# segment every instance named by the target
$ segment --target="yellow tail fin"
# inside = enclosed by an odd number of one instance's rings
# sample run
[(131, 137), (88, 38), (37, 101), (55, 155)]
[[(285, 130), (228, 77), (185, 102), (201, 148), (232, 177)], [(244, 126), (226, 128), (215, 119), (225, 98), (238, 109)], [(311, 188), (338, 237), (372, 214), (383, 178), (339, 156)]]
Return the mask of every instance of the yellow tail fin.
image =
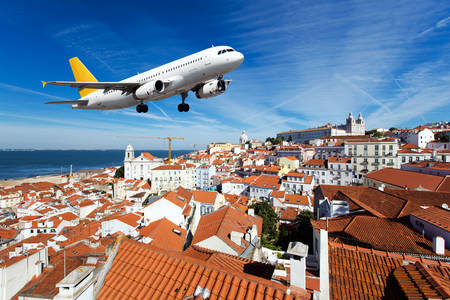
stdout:
[[(89, 71), (77, 57), (76, 57), (69, 59), (69, 61), (72, 71), (74, 75), (75, 81), (80, 82), (98, 82), (97, 80)], [(95, 91), (96, 91), (96, 89), (92, 89), (84, 88), (86, 89), (79, 90), (80, 96), (83, 97)]]

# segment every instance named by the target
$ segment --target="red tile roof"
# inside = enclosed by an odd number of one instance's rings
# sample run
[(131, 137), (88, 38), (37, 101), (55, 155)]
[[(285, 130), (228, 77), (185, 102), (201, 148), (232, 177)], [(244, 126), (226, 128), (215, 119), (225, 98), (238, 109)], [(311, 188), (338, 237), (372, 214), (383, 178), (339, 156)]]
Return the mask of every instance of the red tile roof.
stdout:
[(429, 223), (441, 228), (447, 231), (450, 231), (450, 212), (449, 210), (431, 206), (432, 207), (425, 208), (421, 207), (421, 208), (416, 210), (412, 213), (411, 214), (416, 217), (428, 222)]
[(279, 219), (281, 220), (292, 221), (292, 222), (296, 220), (297, 215), (299, 214), (299, 209), (297, 208), (291, 207), (287, 207), (285, 208), (281, 208), (279, 211)]
[(59, 282), (64, 278), (64, 271), (67, 275), (74, 270), (79, 266), (82, 265), (82, 261), (78, 259), (70, 258), (66, 258), (66, 261), (60, 261), (55, 265), (51, 268), (46, 269), (37, 277), (35, 277), (24, 286), (19, 292), (16, 296), (20, 296), (26, 298), (42, 298), (53, 299), (59, 292), (59, 288), (55, 286)]
[[(334, 241), (340, 242), (351, 245), (369, 246), (375, 249), (388, 251), (405, 253), (434, 255), (432, 242), (401, 222), (371, 216), (357, 215), (348, 215), (350, 216), (339, 217), (328, 219), (328, 226), (329, 238)], [(313, 220), (312, 223), (316, 231), (320, 229), (326, 229), (326, 220)]]
[(295, 172), (289, 172), (284, 176), (289, 177), (297, 177), (301, 178), (305, 177), (305, 173), (301, 172), (303, 173)]
[(147, 152), (144, 152), (140, 154), (149, 160), (154, 160), (158, 158), (156, 157), (151, 154)]
[[(175, 224), (165, 218), (161, 219), (153, 222), (146, 226), (139, 229), (139, 235), (152, 238), (151, 244), (157, 247), (170, 250), (181, 251), (183, 250), (184, 242), (185, 242), (186, 230)], [(176, 233), (180, 231), (180, 234)]]
[(147, 297), (151, 299), (182, 299), (192, 296), (198, 288), (205, 289), (210, 293), (210, 299), (221, 297), (240, 300), (245, 298), (268, 299), (291, 299), (310, 298), (306, 291), (302, 294), (294, 293), (286, 294), (286, 286), (243, 273), (229, 270), (225, 272), (215, 265), (181, 254), (164, 250), (148, 245), (125, 239), (120, 246), (111, 268), (107, 275), (103, 286), (98, 295), (97, 299), (143, 299)]
[(440, 183), (443, 181), (444, 177), (421, 173), (403, 170), (401, 169), (385, 168), (364, 175), (365, 178), (371, 179), (401, 188), (407, 188), (411, 190), (423, 188), (432, 191), (436, 191)]
[(205, 203), (214, 204), (217, 194), (217, 192), (209, 191), (200, 191), (194, 190), (196, 191), (192, 191), (193, 197), (194, 200), (201, 203)]
[(165, 199), (180, 207), (182, 209), (184, 208), (186, 204), (185, 199), (176, 193), (174, 192), (167, 192), (167, 193), (160, 197), (160, 198), (149, 204), (146, 206), (149, 206), (156, 202), (156, 201), (160, 201), (163, 199)]
[(285, 156), (284, 158), (295, 161), (299, 159), (297, 157), (289, 156)]
[(443, 193), (423, 191), (417, 191), (394, 189), (387, 188), (382, 191), (372, 188), (361, 186), (345, 186), (321, 185), (316, 188), (316, 192), (321, 193), (330, 200), (344, 200), (350, 203), (350, 211), (358, 210), (362, 208), (374, 215), (381, 217), (396, 218), (409, 215), (410, 213), (424, 205), (427, 206), (441, 206), (444, 202), (450, 206), (450, 195), (447, 193)]
[(192, 241), (192, 245), (199, 243), (213, 236), (217, 236), (219, 238), (238, 253), (242, 253), (249, 245), (248, 241), (242, 240), (243, 248), (230, 240), (230, 233), (233, 231), (244, 233), (253, 225), (257, 225), (258, 236), (261, 236), (262, 226), (262, 219), (258, 216), (253, 217), (240, 210), (233, 207), (224, 207), (208, 215), (202, 217), (199, 222), (198, 226)]
[(308, 200), (308, 196), (304, 195), (294, 194), (287, 194), (286, 193), (284, 202), (286, 203), (300, 205), (305, 205), (309, 206), (310, 204), (310, 202)]
[(393, 276), (401, 290), (402, 296), (408, 299), (450, 299), (450, 268), (441, 266), (434, 266), (430, 268), (420, 262), (416, 262), (415, 264), (409, 264), (405, 266), (398, 266), (393, 272)]
[(118, 220), (132, 227), (137, 227), (139, 224), (139, 220), (143, 217), (139, 215), (134, 213), (128, 213), (117, 218), (117, 220)]
[(446, 176), (444, 180), (439, 185), (436, 191), (441, 192), (443, 192), (450, 193), (450, 176)]
[(303, 166), (315, 165), (316, 166), (325, 166), (325, 160), (319, 159), (311, 159), (309, 160), (304, 163), (303, 162)]
[(328, 157), (328, 162), (331, 163), (351, 163), (351, 158), (349, 157)]
[(275, 268), (273, 265), (269, 264), (262, 263), (245, 258), (239, 257), (232, 255), (223, 253), (208, 249), (193, 245), (192, 245), (182, 253), (183, 254), (203, 261), (214, 265), (224, 271), (235, 271), (252, 275), (270, 280), (272, 277), (273, 272)]
[(280, 186), (278, 176), (272, 175), (261, 175), (257, 177), (256, 178), (256, 179), (250, 183), (250, 185), (258, 187), (263, 187), (267, 188), (276, 189), (278, 190)]
[[(428, 260), (412, 256), (401, 255), (392, 253), (345, 245), (333, 242), (329, 242), (329, 261), (330, 283), (330, 299), (401, 299), (402, 295), (399, 292), (399, 287), (391, 282), (393, 271), (402, 266), (404, 261), (412, 262), (419, 261), (433, 270), (445, 270), (446, 274), (449, 274), (450, 264)], [(422, 285), (423, 281), (416, 280), (415, 285)]]

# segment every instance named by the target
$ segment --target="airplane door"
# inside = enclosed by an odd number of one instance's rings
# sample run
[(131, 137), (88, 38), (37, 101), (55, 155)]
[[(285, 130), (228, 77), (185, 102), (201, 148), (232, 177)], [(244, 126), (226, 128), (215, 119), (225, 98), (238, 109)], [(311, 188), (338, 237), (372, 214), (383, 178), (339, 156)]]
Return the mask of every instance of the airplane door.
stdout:
[(211, 64), (211, 63), (209, 55), (205, 55), (204, 59), (205, 61), (205, 65), (207, 66)]

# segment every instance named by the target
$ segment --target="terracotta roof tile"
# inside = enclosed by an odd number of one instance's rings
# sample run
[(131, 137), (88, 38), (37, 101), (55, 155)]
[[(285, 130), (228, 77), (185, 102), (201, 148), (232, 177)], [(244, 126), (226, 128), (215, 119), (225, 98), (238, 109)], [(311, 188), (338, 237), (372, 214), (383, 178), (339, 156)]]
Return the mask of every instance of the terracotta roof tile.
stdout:
[(213, 236), (217, 236), (238, 253), (242, 253), (249, 245), (245, 240), (242, 241), (243, 247), (231, 241), (229, 236), (232, 231), (235, 231), (245, 233), (250, 226), (257, 225), (258, 236), (261, 236), (262, 224), (262, 218), (257, 216), (253, 217), (240, 210), (233, 207), (224, 207), (208, 215), (202, 217), (199, 222), (198, 226), (192, 241), (192, 246)]
[(436, 191), (439, 185), (444, 179), (444, 177), (403, 170), (401, 169), (385, 168), (383, 169), (366, 174), (364, 177), (402, 188), (406, 188), (412, 190), (419, 188), (423, 188), (432, 191)]
[(211, 191), (204, 191), (196, 190), (192, 192), (194, 200), (201, 203), (205, 203), (214, 204), (215, 200), (217, 196), (217, 192)]
[(446, 230), (448, 233), (450, 230), (450, 211), (448, 210), (432, 206), (431, 207), (425, 208), (421, 208), (416, 210), (412, 213), (411, 214), (416, 217), (428, 222), (429, 223)]
[(445, 277), (436, 276), (432, 270), (419, 261), (414, 264), (409, 264), (405, 266), (399, 266), (393, 271), (393, 275), (405, 298), (410, 299), (450, 299), (450, 289), (448, 288), (450, 283), (450, 276), (448, 276), (450, 268), (441, 266), (437, 267), (442, 272), (447, 274)]
[[(138, 299), (180, 299), (192, 296), (197, 288), (210, 288), (211, 298), (222, 297), (234, 299), (236, 295), (246, 294), (246, 290), (255, 285), (257, 290), (261, 291), (263, 297), (267, 299), (274, 299), (275, 290), (280, 292), (275, 295), (285, 295), (287, 287), (277, 283), (240, 272), (228, 270), (226, 273), (215, 265), (201, 261), (180, 253), (172, 252), (125, 239), (120, 246), (111, 268), (107, 275), (103, 286), (98, 295), (98, 299), (125, 298), (130, 298), (137, 295)], [(291, 296), (296, 299), (307, 299), (311, 297), (305, 292), (300, 294), (291, 292)], [(142, 274), (131, 279), (131, 274)]]
[[(152, 238), (151, 244), (160, 248), (179, 251), (183, 250), (184, 243), (186, 234), (186, 230), (175, 224), (165, 218), (161, 219), (153, 222), (146, 226), (139, 229), (139, 234), (143, 236)], [(173, 230), (177, 230), (181, 234), (178, 234)]]
[[(414, 254), (419, 254), (434, 255), (432, 242), (402, 223), (397, 221), (371, 216), (355, 215), (340, 217), (328, 219), (328, 226), (329, 238), (334, 241), (352, 245), (357, 245), (380, 250)], [(313, 220), (311, 222), (316, 230), (322, 229), (326, 229), (326, 220)], [(401, 239), (397, 238), (401, 235)]]

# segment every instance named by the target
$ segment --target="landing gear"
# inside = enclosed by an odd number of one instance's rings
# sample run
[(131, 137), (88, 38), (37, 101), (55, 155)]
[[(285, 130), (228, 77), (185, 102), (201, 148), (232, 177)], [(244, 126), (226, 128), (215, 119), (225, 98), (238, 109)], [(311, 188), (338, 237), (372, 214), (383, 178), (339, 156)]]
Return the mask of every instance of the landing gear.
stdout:
[(189, 105), (186, 103), (182, 103), (178, 105), (178, 111), (181, 112), (188, 112), (189, 110)]
[(136, 106), (136, 111), (139, 113), (147, 113), (148, 111), (148, 105), (146, 104), (142, 104), (142, 103)]
[(185, 92), (181, 94), (182, 98), (182, 103), (178, 105), (178, 111), (181, 112), (188, 112), (189, 110), (189, 106), (186, 102), (185, 104), (185, 98), (187, 98), (188, 94), (189, 93)]

